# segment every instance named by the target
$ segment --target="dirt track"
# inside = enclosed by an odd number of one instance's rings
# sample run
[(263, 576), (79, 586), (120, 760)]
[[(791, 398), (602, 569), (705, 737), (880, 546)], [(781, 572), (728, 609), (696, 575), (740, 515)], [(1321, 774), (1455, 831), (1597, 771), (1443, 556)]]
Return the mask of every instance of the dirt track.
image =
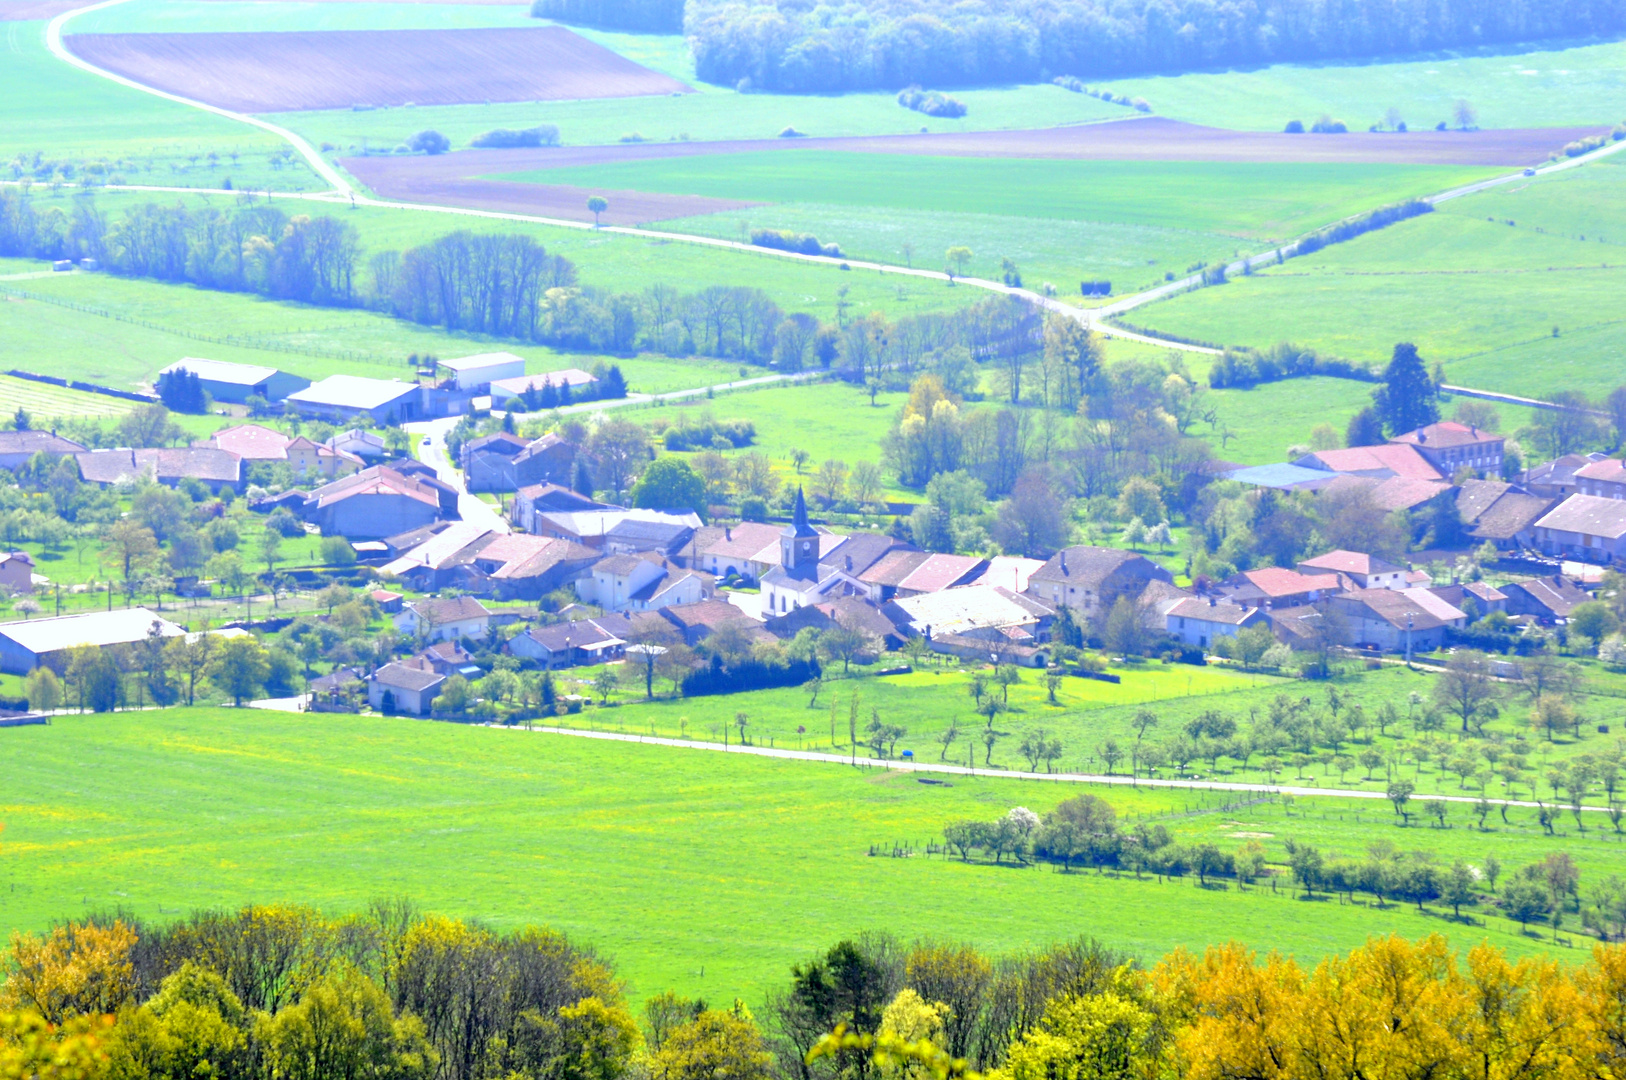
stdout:
[(604, 225), (636, 226), (683, 217), (720, 213), (762, 204), (698, 196), (587, 188), (480, 179), (479, 174), (493, 169), (461, 169), (413, 168), (428, 163), (438, 165), (450, 158), (474, 158), (477, 152), (436, 157), (374, 157), (346, 159), (341, 164), (382, 198), (411, 202), (420, 202), (589, 222), (595, 219), (585, 206), (589, 195), (605, 196), (610, 208), (599, 216)]
[(699, 155), (807, 149), (927, 155), (1105, 160), (1447, 164), (1516, 167), (1536, 162), (1572, 139), (1596, 133), (1596, 129), (1533, 129), (1497, 131), (1327, 136), (1246, 133), (1199, 127), (1154, 117), (1055, 129), (959, 134), (713, 142), (678, 142), (504, 150), (470, 150), (432, 157), (417, 156), (348, 158), (341, 164), (382, 198), (591, 221), (584, 203), (589, 194), (604, 194), (612, 208), (602, 217), (606, 224), (636, 225), (694, 215), (724, 212), (758, 204), (710, 198), (629, 191), (593, 191), (583, 188), (489, 180), (481, 177), (528, 170)]
[(1093, 160), (1435, 164), (1517, 167), (1539, 162), (1571, 140), (1600, 133), (1602, 128), (1507, 129), (1470, 132), (1370, 133), (1325, 135), (1236, 132), (1153, 117), (1036, 130), (884, 136), (619, 144), (512, 150), (473, 150), (431, 159), (395, 159), (389, 172), (444, 179), (549, 168), (696, 155), (806, 149), (895, 154)]
[(356, 105), (441, 105), (598, 98), (689, 92), (686, 85), (634, 63), (562, 27), (431, 30), (71, 35), (64, 42), (74, 54), (100, 67), (161, 90), (239, 112), (254, 113), (349, 108)]

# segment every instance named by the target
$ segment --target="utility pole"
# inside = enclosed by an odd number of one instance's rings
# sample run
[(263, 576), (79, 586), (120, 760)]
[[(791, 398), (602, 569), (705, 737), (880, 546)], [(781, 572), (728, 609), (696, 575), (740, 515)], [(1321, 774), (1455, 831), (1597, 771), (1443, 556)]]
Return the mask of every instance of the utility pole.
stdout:
[(1414, 621), (1414, 616), (1408, 612), (1406, 630), (1406, 661), (1409, 668), (1412, 664), (1412, 633)]

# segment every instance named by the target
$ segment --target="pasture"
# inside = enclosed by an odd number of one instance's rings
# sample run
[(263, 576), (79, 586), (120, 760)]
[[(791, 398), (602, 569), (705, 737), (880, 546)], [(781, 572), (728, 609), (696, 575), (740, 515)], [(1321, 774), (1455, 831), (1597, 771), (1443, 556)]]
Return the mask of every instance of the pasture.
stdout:
[(812, 233), (854, 258), (943, 269), (948, 248), (966, 246), (973, 252), (963, 272), (996, 280), (1006, 259), (1016, 262), (1031, 288), (1051, 281), (1063, 297), (1075, 294), (1079, 280), (1106, 278), (1121, 293), (1155, 285), (1168, 274), (1182, 276), (1192, 265), (1259, 248), (1397, 197), (1438, 190), (1484, 172), (1458, 167), (1428, 166), (1105, 162), (871, 154), (806, 149), (624, 162), (510, 174), (508, 180), (755, 201), (766, 205), (656, 223), (659, 228), (738, 239), (762, 227)]
[(1147, 98), (1160, 115), (1202, 124), (1245, 130), (1280, 131), (1289, 119), (1299, 119), (1307, 125), (1324, 113), (1344, 120), (1354, 132), (1384, 120), (1387, 110), (1394, 107), (1415, 133), (1433, 128), (1440, 121), (1451, 123), (1454, 101), (1465, 97), (1476, 107), (1482, 128), (1533, 128), (1615, 124), (1626, 116), (1626, 41), (1595, 40), (1456, 50), (1448, 54), (1305, 65), (1281, 64), (1261, 68), (1126, 79), (1113, 84), (1113, 91)]
[(1395, 341), (1415, 341), (1430, 363), (1443, 360), (1448, 378), (1458, 384), (1538, 397), (1564, 388), (1602, 394), (1619, 385), (1623, 362), (1613, 302), (1626, 278), (1626, 169), (1602, 162), (1536, 180), (1454, 200), (1439, 210), (1220, 287), (1200, 290), (1136, 311), (1130, 318), (1138, 325), (1227, 344), (1268, 345), (1283, 338), (1372, 364), (1386, 360)]
[(61, 162), (72, 166), (64, 181), (77, 184), (87, 165), (97, 164), (101, 178), (122, 177), (127, 183), (190, 187), (217, 187), (229, 176), (238, 187), (273, 187), (279, 190), (314, 190), (324, 187), (302, 162), (284, 159), (283, 142), (257, 129), (116, 84), (73, 67), (53, 57), (43, 45), (44, 21), (9, 21), (0, 25), (0, 163), (19, 162), (4, 172), (5, 179), (34, 174), (44, 162)]
[[(940, 857), (870, 857), (871, 845), (923, 844), (952, 819), (997, 816), (1016, 804), (1042, 812), (1086, 787), (959, 776), (930, 786), (901, 773), (400, 720), (200, 708), (60, 718), (51, 726), (2, 732), (13, 777), (1, 806), (0, 887), (7, 899), (0, 929), (41, 927), (56, 917), (117, 907), (157, 919), (197, 907), (288, 899), (348, 912), (379, 896), (410, 896), (430, 909), (505, 925), (549, 924), (614, 956), (635, 1000), (665, 990), (757, 1003), (805, 955), (844, 934), (879, 929), (1007, 949), (1085, 933), (1146, 956), (1232, 938), (1312, 959), (1378, 932), (1445, 933), (1464, 946), (1485, 937), (1522, 955), (1546, 946), (1496, 916), (1464, 925), (1410, 908), (1296, 899), (1287, 884), (1253, 889), (961, 862)], [(1626, 866), (1619, 840), (1603, 829), (1547, 838), (1520, 816), (1483, 834), (1468, 827), (1401, 829), (1386, 805), (1308, 799), (1227, 809), (1220, 798), (1185, 791), (1093, 788), (1135, 821), (1164, 822), (1180, 839), (1261, 840), (1280, 871), (1287, 837), (1356, 857), (1375, 839), (1476, 861), (1491, 853), (1512, 867), (1563, 849), (1577, 859), (1585, 884)]]
[(666, 76), (649, 71), (561, 27), (431, 30), (304, 31), (217, 33), (72, 34), (64, 43), (79, 57), (141, 83), (238, 112), (254, 113), (414, 104), (445, 105), (495, 101), (529, 101), (687, 92), (689, 87)]
[(137, 406), (135, 402), (17, 378), (9, 375), (0, 375), (0, 411), (9, 417), (19, 408), (25, 409), (38, 423), (55, 418), (82, 417), (120, 417)]

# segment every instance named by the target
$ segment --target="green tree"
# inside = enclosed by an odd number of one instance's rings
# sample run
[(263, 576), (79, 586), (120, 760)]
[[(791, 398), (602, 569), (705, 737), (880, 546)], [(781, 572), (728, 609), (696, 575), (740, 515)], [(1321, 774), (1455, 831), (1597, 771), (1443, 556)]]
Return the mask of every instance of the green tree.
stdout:
[(1395, 344), (1391, 359), (1384, 372), (1383, 385), (1373, 392), (1374, 405), (1389, 435), (1398, 435), (1436, 422), (1439, 418), (1437, 388), (1415, 346), (1409, 342)]
[(705, 480), (681, 457), (674, 455), (663, 455), (646, 468), (631, 490), (632, 503), (635, 507), (655, 509), (691, 509), (704, 520), (707, 512), (706, 487)]
[(260, 692), (270, 672), (268, 653), (255, 637), (249, 635), (229, 638), (221, 645), (209, 670), (209, 679), (218, 688), (233, 699), (237, 707)]
[(328, 1080), (332, 1078), (372, 1078), (378, 1080), (428, 1080), (436, 1071), (437, 1057), (426, 1036), (422, 1021), (410, 1014), (395, 1020), (384, 991), (361, 973), (351, 970), (317, 981), (306, 990), (299, 1002), (272, 1015), (260, 1014), (254, 1033), (268, 1060), (269, 1074), (287, 1080)]
[(1003, 1071), (1012, 1080), (1126, 1080), (1144, 1075), (1156, 1057), (1158, 1023), (1153, 1013), (1138, 1001), (1125, 971), (1111, 977), (1112, 989), (1087, 995), (1067, 994), (1048, 1001), (1042, 1021), (1011, 1045)]
[(608, 201), (604, 197), (597, 195), (593, 195), (588, 198), (587, 203), (587, 208), (594, 214), (595, 229), (600, 225), (600, 215), (608, 209)]
[(37, 712), (48, 712), (61, 707), (64, 698), (62, 684), (53, 670), (42, 666), (31, 671), (23, 683), (30, 710)]
[(964, 266), (973, 258), (973, 252), (968, 246), (953, 246), (946, 251), (946, 258), (955, 268), (955, 273), (959, 276), (964, 276)]
[(652, 1058), (652, 1071), (657, 1080), (769, 1080), (772, 1075), (772, 1056), (766, 1051), (761, 1034), (743, 1005), (737, 1002), (732, 1011), (705, 1010), (693, 1020), (670, 1031)]

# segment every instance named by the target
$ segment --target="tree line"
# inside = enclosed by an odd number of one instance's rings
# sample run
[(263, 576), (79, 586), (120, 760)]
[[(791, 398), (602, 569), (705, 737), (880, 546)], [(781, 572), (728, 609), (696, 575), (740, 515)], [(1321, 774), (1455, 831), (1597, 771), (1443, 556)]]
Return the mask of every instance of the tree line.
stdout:
[[(1484, 1080), (1487, 1061), (1504, 1080), (1609, 1076), (1626, 1036), (1626, 946), (1601, 943), (1578, 965), (1538, 957), (1514, 962), (1485, 942), (1458, 956), (1437, 933), (1414, 943), (1393, 934), (1324, 958), (1309, 970), (1276, 952), (1262, 958), (1237, 942), (1171, 953), (1151, 966), (1085, 937), (998, 956), (964, 943), (867, 933), (844, 939), (792, 966), (787, 982), (769, 991), (757, 1017), (740, 999), (724, 1009), (668, 991), (649, 997), (636, 1018), (609, 963), (554, 932), (532, 927), (505, 934), (395, 902), (337, 920), (288, 904), (198, 913), (169, 926), (146, 925), (127, 917), (96, 916), (13, 938), (0, 991), (0, 1067), (8, 1075), (86, 1080), (269, 1080), (362, 1076), (379, 1080), (980, 1080), (1001, 1080), (1273, 1077), (1277, 1080), (1358, 1080), (1371, 1074), (1362, 1062), (1405, 1062), (1404, 1075)], [(1573, 870), (1552, 859), (1515, 875), (1560, 891), (1573, 886)]]
[(1567, 5), (1545, 5), (1533, 0), (1473, 0), (1444, 7), (1417, 0), (1273, 0), (1242, 6), (1211, 0), (1008, 0), (969, 7), (918, 0), (855, 0), (815, 7), (789, 2), (749, 5), (718, 0), (690, 0), (683, 19), (701, 80), (793, 94), (920, 85), (956, 86), (1049, 80), (1054, 73), (1087, 78), (1413, 52), (1616, 32), (1626, 25), (1626, 10), (1612, 0), (1583, 0)]

